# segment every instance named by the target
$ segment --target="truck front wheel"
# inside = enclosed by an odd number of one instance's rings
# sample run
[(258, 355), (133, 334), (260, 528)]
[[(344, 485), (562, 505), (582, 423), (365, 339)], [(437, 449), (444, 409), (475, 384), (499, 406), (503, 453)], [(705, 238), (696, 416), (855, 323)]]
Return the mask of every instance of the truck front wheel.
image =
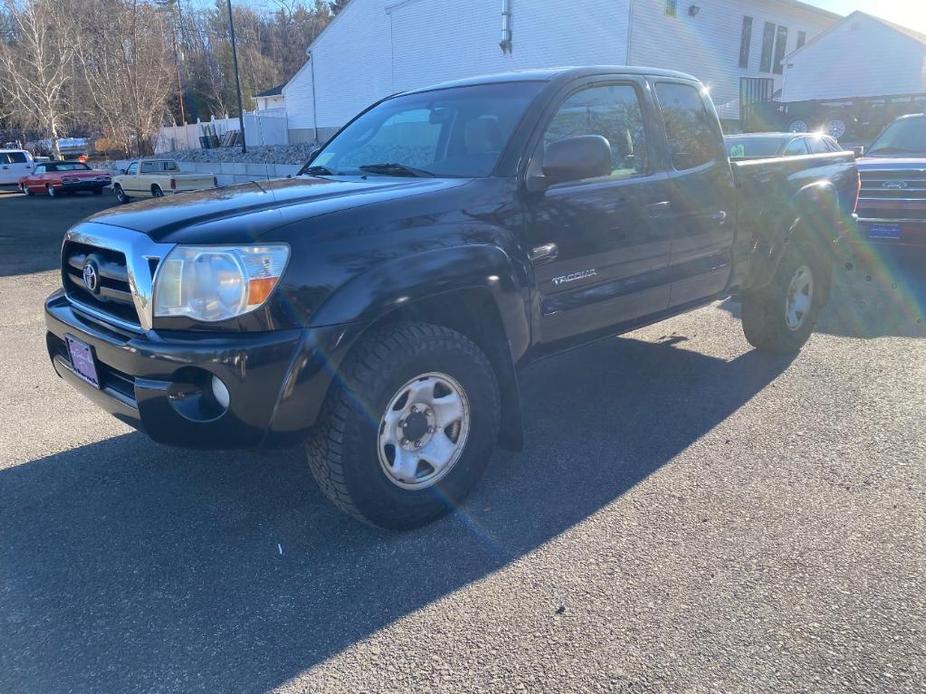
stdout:
[(362, 338), (340, 368), (341, 380), (331, 388), (315, 433), (306, 446), (310, 467), (323, 492), (337, 507), (370, 524), (392, 529), (411, 529), (425, 524), (455, 509), (484, 472), (497, 440), (500, 415), (500, 394), (494, 371), (484, 353), (464, 335), (440, 326), (417, 323), (385, 326)]
[(742, 322), (745, 335), (750, 344), (758, 349), (778, 353), (794, 353), (800, 350), (812, 334), (820, 312), (828, 295), (831, 278), (831, 263), (819, 252), (809, 249), (806, 243), (795, 241), (790, 244), (772, 281), (767, 287), (744, 295), (742, 303)]

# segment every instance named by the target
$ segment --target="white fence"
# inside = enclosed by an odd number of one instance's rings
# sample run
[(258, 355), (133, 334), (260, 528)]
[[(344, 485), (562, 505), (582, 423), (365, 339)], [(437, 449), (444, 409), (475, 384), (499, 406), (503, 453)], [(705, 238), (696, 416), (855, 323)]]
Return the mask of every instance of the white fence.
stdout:
[[(162, 126), (156, 140), (155, 153), (201, 148), (200, 137), (207, 134), (205, 126), (210, 126), (211, 131), (221, 139), (226, 132), (240, 130), (239, 118), (228, 118), (216, 119), (214, 116), (208, 121), (185, 125)], [(246, 112), (244, 117), (245, 137), (248, 145), (288, 145), (288, 127), (285, 109), (268, 109), (262, 111)]]

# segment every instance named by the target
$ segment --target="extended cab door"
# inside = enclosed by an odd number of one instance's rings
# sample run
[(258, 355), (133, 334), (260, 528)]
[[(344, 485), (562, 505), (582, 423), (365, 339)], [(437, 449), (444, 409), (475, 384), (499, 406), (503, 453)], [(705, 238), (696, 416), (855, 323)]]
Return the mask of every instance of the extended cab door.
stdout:
[(551, 107), (534, 147), (527, 181), (542, 179), (543, 154), (551, 143), (575, 136), (601, 135), (611, 144), (612, 174), (598, 178), (560, 183), (526, 195), (528, 249), (537, 288), (534, 304), (534, 341), (542, 352), (560, 342), (594, 337), (596, 332), (665, 310), (670, 296), (667, 271), (670, 227), (661, 220), (669, 201), (667, 177), (657, 164), (652, 105), (644, 79), (619, 77), (590, 79), (568, 88)]
[(732, 254), (735, 229), (736, 193), (732, 170), (727, 157), (718, 118), (710, 100), (694, 82), (657, 78), (653, 84), (665, 129), (669, 161), (671, 166), (669, 192), (671, 205), (668, 214), (672, 230), (670, 261), (672, 280), (670, 306), (677, 307), (704, 300), (723, 291), (728, 285), (732, 270)]

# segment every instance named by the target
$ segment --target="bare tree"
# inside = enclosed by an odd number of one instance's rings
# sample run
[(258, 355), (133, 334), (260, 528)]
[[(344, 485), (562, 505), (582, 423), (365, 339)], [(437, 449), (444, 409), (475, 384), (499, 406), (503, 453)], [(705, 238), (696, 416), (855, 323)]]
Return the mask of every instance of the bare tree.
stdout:
[(93, 100), (94, 112), (104, 126), (104, 132), (128, 152), (146, 153), (164, 120), (169, 96), (173, 90), (175, 62), (172, 47), (172, 29), (166, 24), (164, 14), (151, 4), (135, 0), (80, 0), (81, 41), (77, 43), (77, 57), (82, 77)]
[(10, 38), (0, 45), (0, 108), (4, 108), (6, 117), (25, 128), (42, 129), (50, 139), (52, 152), (60, 158), (59, 138), (74, 112), (68, 92), (73, 79), (72, 65), (75, 42), (68, 38), (62, 14), (58, 11), (59, 5), (53, 0), (3, 0), (8, 18)]

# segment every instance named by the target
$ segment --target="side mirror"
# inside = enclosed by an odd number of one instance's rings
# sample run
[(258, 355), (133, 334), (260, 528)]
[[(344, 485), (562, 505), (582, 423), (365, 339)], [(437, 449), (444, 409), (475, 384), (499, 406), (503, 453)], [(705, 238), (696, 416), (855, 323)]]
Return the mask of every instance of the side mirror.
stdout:
[(857, 158), (859, 157), (863, 157), (865, 153), (865, 147), (863, 146), (857, 146), (852, 148), (852, 150)]
[(543, 162), (544, 176), (552, 183), (574, 181), (611, 175), (612, 169), (612, 149), (608, 139), (599, 135), (588, 135), (568, 138), (552, 143), (546, 147)]

